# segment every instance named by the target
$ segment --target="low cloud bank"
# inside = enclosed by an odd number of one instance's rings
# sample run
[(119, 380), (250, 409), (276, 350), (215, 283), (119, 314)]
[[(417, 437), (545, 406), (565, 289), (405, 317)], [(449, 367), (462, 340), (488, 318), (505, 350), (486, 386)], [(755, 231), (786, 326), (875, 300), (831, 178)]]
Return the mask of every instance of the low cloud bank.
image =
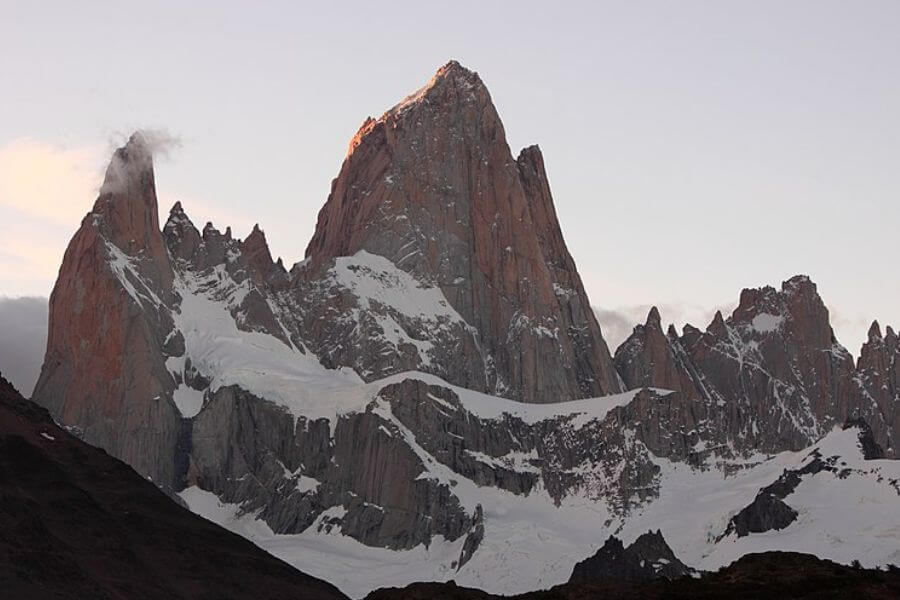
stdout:
[(48, 312), (48, 299), (44, 297), (24, 297), (12, 298), (0, 297), (0, 329), (3, 333), (0, 339), (0, 372), (6, 378), (26, 397), (30, 396), (39, 375), (46, 347)]

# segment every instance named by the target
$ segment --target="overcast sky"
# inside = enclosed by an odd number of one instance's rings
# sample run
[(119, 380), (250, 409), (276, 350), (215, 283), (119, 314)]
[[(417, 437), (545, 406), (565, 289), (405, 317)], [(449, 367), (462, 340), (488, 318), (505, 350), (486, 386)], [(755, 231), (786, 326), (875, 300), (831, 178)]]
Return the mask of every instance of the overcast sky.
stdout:
[(421, 85), (450, 57), (479, 72), (493, 94), (514, 153), (531, 142), (542, 146), (562, 227), (593, 304), (617, 318), (642, 321), (648, 305), (660, 304), (664, 320), (705, 326), (713, 309), (734, 304), (742, 287), (777, 284), (798, 272), (811, 275), (831, 309), (839, 339), (856, 354), (871, 319), (900, 325), (900, 278), (896, 277), (900, 201), (900, 2), (495, 2), (300, 3), (296, 2), (0, 2), (0, 296), (48, 295), (68, 240), (91, 205), (110, 149), (136, 127), (163, 129), (181, 142), (156, 164), (162, 213), (178, 198), (199, 225), (210, 219), (244, 237), (256, 221), (265, 229), (274, 253), (289, 263), (299, 260), (354, 132), (368, 114), (376, 116)]

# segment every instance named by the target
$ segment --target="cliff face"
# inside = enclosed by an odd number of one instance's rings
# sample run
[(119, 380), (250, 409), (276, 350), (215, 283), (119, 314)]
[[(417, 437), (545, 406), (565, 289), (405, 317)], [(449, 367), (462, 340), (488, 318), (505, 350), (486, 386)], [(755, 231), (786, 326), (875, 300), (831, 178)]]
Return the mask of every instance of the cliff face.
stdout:
[(770, 287), (743, 290), (738, 307), (727, 320), (718, 313), (705, 332), (686, 325), (682, 337), (672, 328), (663, 335), (658, 313), (654, 308), (645, 325), (638, 326), (615, 354), (616, 365), (629, 388), (648, 386), (677, 390), (699, 407), (692, 410), (709, 412), (709, 418), (719, 420), (714, 429), (721, 443), (738, 449), (770, 452), (807, 447), (834, 427), (862, 418), (872, 429), (875, 440), (888, 456), (894, 456), (898, 445), (897, 338), (891, 329), (883, 339), (877, 323), (873, 324), (856, 368), (850, 354), (835, 340), (827, 310), (813, 282), (805, 276), (797, 276), (783, 283), (780, 291)]
[(176, 484), (174, 452), (181, 430), (181, 418), (170, 399), (176, 384), (164, 363), (169, 354), (180, 352), (178, 334), (174, 332), (171, 312), (173, 274), (158, 225), (156, 192), (150, 150), (140, 133), (133, 136), (112, 158), (99, 197), (67, 248), (50, 300), (48, 343), (44, 364), (32, 398), (48, 408), (58, 421), (79, 426), (86, 441), (104, 448), (169, 490)]
[(363, 251), (386, 258), (398, 268), (437, 287), (473, 331), (482, 363), (466, 384), (473, 388), (529, 402), (550, 402), (618, 392), (620, 387), (606, 346), (589, 305), (573, 261), (566, 248), (556, 218), (540, 152), (536, 147), (526, 149), (515, 161), (505, 140), (504, 129), (488, 92), (478, 75), (451, 61), (424, 88), (375, 120), (367, 119), (353, 140), (306, 252), (314, 274), (332, 259)]
[(636, 326), (632, 334), (616, 351), (614, 362), (627, 390), (642, 387), (654, 387), (681, 392), (690, 397), (696, 396), (698, 392), (689, 366), (685, 364), (684, 353), (673, 328), (667, 333), (663, 333), (660, 314), (657, 308), (653, 307), (649, 313), (645, 324)]
[(871, 427), (874, 439), (886, 456), (896, 458), (900, 457), (900, 342), (897, 335), (889, 325), (883, 337), (879, 325), (876, 320), (869, 329), (867, 341), (863, 344), (858, 362), (851, 395), (850, 417), (864, 420)]

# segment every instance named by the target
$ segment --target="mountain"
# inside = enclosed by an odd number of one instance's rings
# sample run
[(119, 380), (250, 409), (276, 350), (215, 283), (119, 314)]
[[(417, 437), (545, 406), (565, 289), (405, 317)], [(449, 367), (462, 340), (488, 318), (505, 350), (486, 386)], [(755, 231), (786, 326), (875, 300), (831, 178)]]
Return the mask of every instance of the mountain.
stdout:
[(155, 182), (150, 149), (142, 135), (137, 133), (112, 158), (97, 200), (66, 249), (60, 272), (51, 295), (47, 351), (32, 399), (48, 408), (59, 422), (78, 426), (86, 440), (105, 449), (170, 491), (175, 487), (177, 464), (176, 449), (182, 436), (182, 419), (175, 405), (168, 401), (177, 386), (165, 363), (166, 355), (177, 352), (178, 339), (169, 307), (175, 300), (173, 288), (174, 275), (158, 224)]
[(218, 599), (281, 598), (336, 599), (345, 598), (334, 586), (304, 574), (264, 552), (246, 539), (220, 528), (170, 501), (160, 490), (122, 462), (72, 436), (53, 422), (46, 410), (21, 397), (7, 381), (0, 376), (0, 530), (0, 580), (7, 598), (50, 598), (139, 599), (214, 598)]
[(727, 448), (729, 452), (799, 450), (814, 443), (835, 426), (860, 418), (872, 428), (876, 442), (891, 458), (900, 444), (897, 350), (897, 338), (891, 329), (883, 340), (876, 322), (871, 329), (857, 368), (849, 352), (838, 343), (830, 326), (828, 312), (813, 283), (807, 276), (796, 276), (783, 283), (780, 290), (770, 287), (742, 290), (738, 307), (727, 320), (719, 312), (704, 332), (687, 325), (680, 337), (673, 327), (663, 334), (658, 311), (652, 308), (645, 324), (638, 327), (616, 351), (615, 362), (628, 388), (647, 386), (676, 390), (693, 406), (692, 415), (681, 425), (696, 429), (701, 436), (710, 438), (703, 450)]
[(808, 277), (793, 278), (780, 289), (747, 290), (727, 321), (720, 313), (706, 331), (663, 332), (658, 310), (610, 357), (559, 228), (540, 152), (532, 146), (513, 159), (487, 89), (476, 74), (451, 61), (423, 88), (378, 118), (367, 120), (354, 139), (319, 219), (305, 259), (289, 268), (274, 258), (258, 225), (243, 240), (208, 223), (199, 229), (179, 202), (159, 229), (151, 147), (139, 132), (114, 154), (99, 198), (69, 245), (51, 298), (49, 346), (34, 397), (57, 421), (136, 468), (172, 498), (354, 596), (419, 580), (455, 581), (497, 593), (519, 593), (560, 583), (612, 533), (628, 546), (648, 530), (659, 531), (686, 566), (715, 569), (749, 553), (784, 548), (874, 566), (900, 561), (899, 463), (892, 461), (896, 413), (896, 338), (872, 339), (858, 367), (833, 337), (827, 311)]
[[(333, 259), (365, 252), (383, 257), (406, 272), (437, 287), (467, 327), (457, 352), (465, 356), (432, 356), (444, 365), (428, 369), (428, 356), (407, 356), (403, 368), (432, 371), (454, 384), (528, 402), (550, 402), (596, 396), (621, 391), (610, 356), (559, 227), (540, 150), (535, 146), (524, 149), (514, 160), (506, 141), (503, 126), (480, 76), (453, 61), (441, 68), (427, 85), (376, 120), (368, 118), (351, 142), (348, 154), (321, 213), (306, 253), (313, 274), (329, 268)], [(357, 356), (349, 349), (340, 364), (359, 364), (358, 372), (377, 378), (389, 374), (384, 369), (367, 368), (370, 355), (363, 347)]]

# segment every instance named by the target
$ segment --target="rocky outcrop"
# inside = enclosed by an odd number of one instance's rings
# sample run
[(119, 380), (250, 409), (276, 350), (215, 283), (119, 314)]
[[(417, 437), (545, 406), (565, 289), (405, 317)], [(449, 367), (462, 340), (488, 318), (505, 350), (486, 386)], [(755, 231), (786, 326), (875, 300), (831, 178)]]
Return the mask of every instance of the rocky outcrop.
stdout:
[(759, 451), (770, 453), (802, 449), (820, 438), (833, 427), (844, 423), (850, 410), (854, 369), (852, 357), (836, 340), (829, 323), (828, 312), (812, 281), (804, 276), (797, 276), (783, 283), (780, 291), (770, 287), (742, 291), (739, 305), (727, 320), (718, 312), (705, 332), (687, 325), (679, 338), (672, 327), (664, 336), (657, 314), (652, 310), (646, 324), (638, 327), (616, 352), (616, 364), (628, 386), (652, 386), (679, 390), (687, 403), (682, 413), (695, 415), (701, 433), (706, 432), (702, 449), (727, 446), (729, 450), (744, 453)]
[(647, 317), (645, 324), (636, 326), (631, 336), (616, 351), (614, 359), (616, 367), (626, 388), (654, 387), (681, 392), (689, 397), (697, 398), (702, 397), (695, 382), (696, 375), (691, 371), (689, 360), (680, 344), (675, 329), (671, 328), (668, 334), (663, 333), (660, 314), (656, 307), (652, 307)]
[(869, 329), (867, 341), (862, 346), (856, 370), (849, 414), (849, 419), (861, 419), (871, 428), (874, 441), (883, 451), (886, 457), (897, 458), (900, 454), (900, 342), (897, 335), (891, 327), (887, 327), (883, 337), (880, 326), (876, 320)]
[(871, 428), (867, 422), (860, 418), (851, 418), (844, 424), (844, 429), (855, 428), (858, 430), (858, 443), (865, 460), (873, 460), (889, 458), (883, 448), (879, 445)]
[(464, 542), (456, 567), (457, 571), (467, 564), (478, 549), (484, 538), (484, 519), (482, 506), (478, 504), (475, 511), (472, 526)]
[(751, 504), (739, 511), (731, 520), (725, 534), (734, 533), (738, 538), (751, 534), (784, 529), (797, 519), (798, 513), (778, 497), (770, 493), (760, 493)]
[(601, 548), (592, 556), (576, 564), (569, 580), (569, 584), (574, 584), (603, 581), (617, 581), (644, 582), (660, 579), (672, 580), (693, 574), (694, 571), (682, 563), (674, 554), (659, 531), (649, 531), (636, 539), (627, 549), (620, 540), (614, 536), (610, 536)]
[(446, 387), (430, 385), (418, 380), (408, 379), (401, 383), (385, 387), (379, 395), (390, 403), (391, 413), (401, 426), (415, 433), (417, 443), (437, 461), (459, 475), (476, 483), (526, 495), (539, 485), (558, 503), (568, 495), (579, 494), (607, 503), (614, 513), (621, 514), (658, 495), (658, 467), (653, 463), (651, 453), (657, 432), (651, 427), (632, 429), (638, 414), (646, 414), (666, 401), (651, 390), (640, 392), (625, 406), (613, 409), (603, 417), (580, 423), (574, 414), (553, 415), (533, 423), (507, 413), (497, 417), (486, 418), (467, 410), (456, 392)]
[(173, 273), (159, 229), (155, 186), (149, 145), (138, 132), (112, 158), (99, 196), (67, 248), (51, 297), (47, 349), (41, 375), (33, 393), (34, 400), (50, 409), (57, 421), (79, 426), (86, 441), (99, 446), (127, 462), (167, 490), (177, 487), (175, 451), (182, 428), (181, 416), (171, 400), (176, 384), (164, 363), (168, 354), (183, 352), (182, 340), (174, 329), (171, 314)]
[[(802, 467), (795, 469), (785, 469), (781, 476), (772, 483), (760, 489), (753, 502), (742, 509), (730, 519), (725, 531), (716, 541), (733, 534), (737, 537), (743, 537), (753, 533), (762, 533), (786, 528), (798, 518), (798, 512), (783, 501), (793, 493), (806, 477), (825, 471), (836, 473), (840, 477), (845, 477), (850, 473), (846, 468), (842, 473), (836, 466), (840, 458), (836, 456), (823, 457), (817, 448), (807, 456), (807, 461)], [(866, 437), (870, 439), (871, 431), (863, 425), (859, 429), (859, 437), (861, 441)], [(861, 443), (861, 449), (865, 458), (865, 446)]]
[(399, 269), (384, 257), (361, 251), (352, 257), (340, 257), (331, 261), (313, 277), (308, 269), (298, 268), (292, 290), (278, 295), (287, 326), (295, 331), (303, 346), (309, 348), (327, 368), (350, 367), (368, 382), (400, 372), (415, 370), (435, 373), (462, 386), (478, 389), (484, 387), (485, 365), (476, 333), (453, 308), (438, 287)]
[[(193, 422), (193, 439), (187, 483), (215, 492), (223, 501), (240, 505), (244, 511), (256, 513), (277, 533), (299, 533), (312, 526), (335, 528), (369, 545), (405, 549), (428, 543), (435, 534), (452, 541), (467, 536), (455, 568), (460, 568), (473, 556), (485, 534), (481, 506), (464, 506), (454, 494), (457, 478), (527, 496), (540, 484), (559, 502), (571, 494), (585, 494), (620, 514), (658, 494), (657, 469), (642, 443), (634, 443), (624, 429), (633, 417), (625, 408), (581, 425), (570, 415), (530, 423), (509, 414), (494, 420), (469, 411), (452, 389), (411, 378), (383, 387), (363, 411), (345, 415), (332, 427), (327, 420), (294, 419), (284, 408), (230, 385), (213, 392)], [(657, 404), (660, 397), (650, 392), (640, 393), (641, 403)]]
[(325, 524), (370, 545), (404, 550), (429, 542), (434, 534), (454, 540), (467, 533), (475, 518), (462, 508), (448, 486), (423, 475), (427, 470), (421, 459), (406, 442), (394, 424), (379, 414), (374, 403), (365, 412), (351, 414), (339, 420), (332, 434), (327, 420), (296, 420), (281, 407), (234, 387), (219, 388), (194, 421), (189, 483), (214, 492), (225, 501), (241, 505), (246, 512), (257, 512), (278, 533), (300, 533), (315, 523), (327, 508), (340, 508)]
[(540, 152), (535, 148), (524, 149), (517, 162), (509, 152), (504, 130), (486, 87), (476, 74), (451, 61), (424, 88), (377, 119), (368, 119), (353, 139), (346, 159), (319, 216), (316, 231), (309, 245), (304, 279), (315, 280), (334, 258), (352, 256), (363, 251), (386, 258), (399, 269), (439, 288), (455, 311), (473, 330), (477, 344), (470, 350), (482, 363), (462, 369), (424, 364), (420, 368), (440, 375), (453, 383), (528, 402), (550, 402), (619, 392), (619, 384), (606, 347), (556, 220)]

